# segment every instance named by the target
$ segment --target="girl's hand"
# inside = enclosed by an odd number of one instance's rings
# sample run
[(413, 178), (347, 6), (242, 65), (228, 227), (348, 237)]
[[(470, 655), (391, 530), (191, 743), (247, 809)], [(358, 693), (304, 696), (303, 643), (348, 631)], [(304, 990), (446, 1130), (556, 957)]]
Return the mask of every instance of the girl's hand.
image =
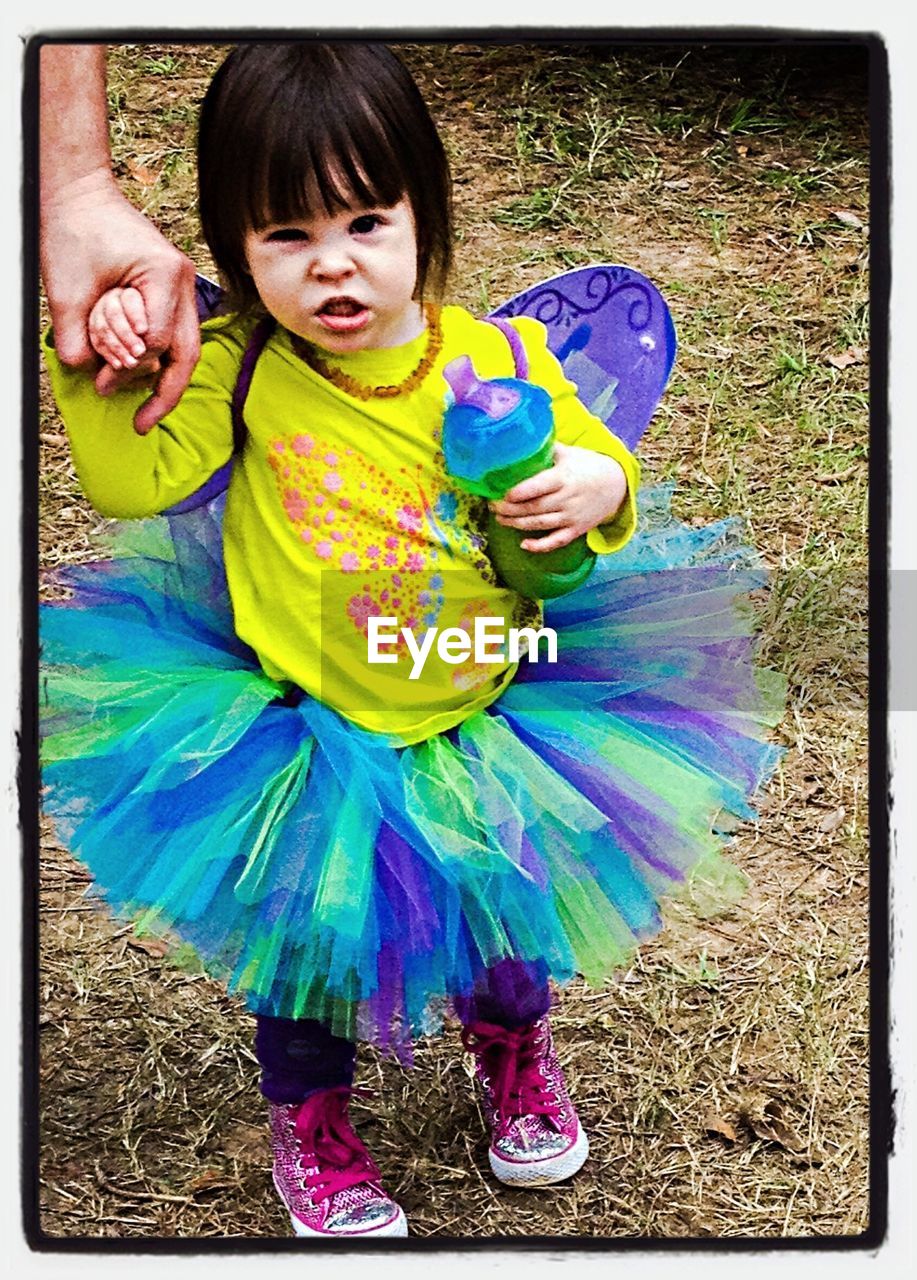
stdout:
[(623, 469), (614, 459), (587, 449), (556, 443), (553, 467), (518, 483), (500, 500), (489, 504), (500, 524), (522, 530), (551, 530), (545, 536), (525, 539), (520, 543), (523, 549), (535, 552), (547, 552), (567, 545), (583, 534), (614, 517), (620, 508), (627, 494), (627, 483)]
[(143, 336), (148, 331), (148, 321), (142, 295), (133, 287), (116, 287), (106, 291), (93, 306), (88, 321), (89, 338), (93, 349), (114, 371), (135, 370), (142, 364), (144, 374), (150, 374), (150, 361), (143, 358), (149, 354)]

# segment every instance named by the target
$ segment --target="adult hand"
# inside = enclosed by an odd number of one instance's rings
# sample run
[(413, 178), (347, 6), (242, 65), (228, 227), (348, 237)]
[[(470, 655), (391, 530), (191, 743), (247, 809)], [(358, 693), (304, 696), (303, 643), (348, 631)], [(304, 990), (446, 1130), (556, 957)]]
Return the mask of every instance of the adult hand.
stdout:
[[(190, 260), (167, 241), (152, 224), (122, 196), (108, 173), (86, 175), (43, 202), (41, 240), (42, 273), (48, 298), (58, 355), (65, 364), (95, 369), (99, 363), (89, 341), (87, 325), (92, 306), (103, 292), (113, 287), (133, 287), (142, 295), (148, 324), (143, 338), (148, 352), (159, 358), (160, 367), (153, 394), (135, 414), (135, 430), (144, 435), (176, 405), (190, 378), (201, 350), (194, 290), (195, 269)], [(109, 394), (121, 384), (128, 371), (116, 371), (106, 364), (95, 378), (99, 394)]]
[(591, 450), (556, 443), (553, 467), (521, 482), (506, 493), (502, 500), (489, 503), (501, 525), (529, 531), (549, 531), (542, 536), (524, 539), (520, 544), (524, 550), (542, 553), (566, 546), (582, 534), (614, 517), (626, 497), (627, 483), (624, 471), (614, 459)]
[[(57, 352), (64, 363), (94, 369), (99, 367), (89, 342), (88, 321), (93, 304), (110, 288), (134, 286), (142, 297), (149, 327), (143, 336), (149, 356), (146, 368), (156, 376), (154, 393), (135, 414), (136, 431), (145, 434), (176, 405), (198, 359), (200, 343), (194, 295), (194, 267), (120, 192), (112, 176), (108, 131), (104, 45), (44, 44), (40, 51), (40, 252), (42, 275), (50, 306)], [(103, 395), (120, 385), (125, 372), (105, 367), (97, 374), (96, 387)]]

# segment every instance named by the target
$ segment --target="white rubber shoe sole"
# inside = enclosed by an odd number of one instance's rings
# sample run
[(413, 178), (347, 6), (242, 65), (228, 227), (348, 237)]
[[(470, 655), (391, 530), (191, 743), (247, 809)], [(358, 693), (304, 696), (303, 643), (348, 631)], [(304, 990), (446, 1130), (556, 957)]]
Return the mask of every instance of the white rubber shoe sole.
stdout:
[(290, 1214), (291, 1224), (296, 1235), (302, 1237), (329, 1239), (357, 1239), (363, 1237), (381, 1238), (390, 1237), (408, 1237), (407, 1221), (403, 1211), (399, 1209), (399, 1214), (391, 1222), (380, 1227), (361, 1232), (354, 1232), (348, 1233), (315, 1231), (304, 1224), (295, 1215)]
[(381, 1226), (357, 1232), (340, 1232), (318, 1231), (309, 1227), (290, 1211), (288, 1203), (277, 1185), (276, 1177), (272, 1175), (275, 1188), (282, 1202), (288, 1209), (291, 1224), (295, 1234), (299, 1237), (330, 1239), (347, 1239), (364, 1237), (383, 1238), (409, 1236), (407, 1222), (404, 1211), (399, 1207), (397, 1215), (389, 1222)]
[(489, 1158), (492, 1171), (499, 1180), (507, 1185), (534, 1187), (552, 1185), (570, 1177), (581, 1168), (589, 1154), (589, 1143), (582, 1126), (578, 1124), (577, 1138), (572, 1147), (558, 1155), (535, 1161), (507, 1161), (490, 1149)]

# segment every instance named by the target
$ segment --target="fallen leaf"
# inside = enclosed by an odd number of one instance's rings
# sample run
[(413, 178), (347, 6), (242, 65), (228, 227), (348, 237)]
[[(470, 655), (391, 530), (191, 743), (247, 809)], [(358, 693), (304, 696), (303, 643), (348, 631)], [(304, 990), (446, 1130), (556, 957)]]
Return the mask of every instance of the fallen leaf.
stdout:
[(760, 1100), (744, 1113), (746, 1122), (758, 1138), (776, 1143), (788, 1151), (797, 1154), (804, 1152), (806, 1146), (787, 1121), (781, 1103), (774, 1098), (762, 1102)]
[(851, 227), (855, 229), (864, 229), (864, 222), (854, 213), (848, 210), (832, 210), (833, 216), (843, 224)]
[(835, 831), (842, 823), (846, 815), (845, 807), (841, 806), (824, 817), (820, 823), (819, 828), (822, 832), (829, 833)]
[(707, 1113), (704, 1123), (705, 1130), (709, 1133), (714, 1133), (719, 1135), (731, 1142), (737, 1141), (737, 1133), (734, 1127), (727, 1121), (711, 1110)]
[(127, 939), (127, 945), (132, 948), (154, 957), (162, 957), (168, 952), (168, 945), (164, 940), (155, 938), (143, 938), (131, 937)]
[(827, 362), (837, 369), (843, 369), (851, 365), (862, 364), (868, 359), (868, 353), (866, 349), (858, 346), (852, 346), (838, 356), (832, 355), (827, 356)]
[(158, 180), (159, 174), (152, 170), (148, 167), (134, 161), (127, 161), (127, 168), (132, 178), (143, 186), (153, 186)]

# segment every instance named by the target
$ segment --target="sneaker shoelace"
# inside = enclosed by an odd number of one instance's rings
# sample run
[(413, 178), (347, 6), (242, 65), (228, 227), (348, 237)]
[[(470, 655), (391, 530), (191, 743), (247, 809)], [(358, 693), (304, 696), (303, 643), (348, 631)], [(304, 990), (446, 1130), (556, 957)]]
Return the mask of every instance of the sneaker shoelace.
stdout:
[(542, 1071), (543, 1051), (539, 1041), (539, 1024), (535, 1023), (515, 1031), (482, 1022), (463, 1028), (461, 1035), (464, 1047), (480, 1059), (493, 1091), (493, 1106), (504, 1124), (522, 1116), (539, 1115), (555, 1121), (558, 1104), (557, 1098), (546, 1082)]
[(380, 1181), (381, 1174), (365, 1147), (350, 1126), (347, 1108), (350, 1095), (367, 1096), (361, 1091), (341, 1086), (319, 1091), (306, 1099), (299, 1108), (294, 1123), (294, 1132), (300, 1144), (303, 1160), (313, 1153), (318, 1169), (314, 1172), (303, 1171), (303, 1180), (314, 1202), (329, 1199), (342, 1191), (360, 1184)]

